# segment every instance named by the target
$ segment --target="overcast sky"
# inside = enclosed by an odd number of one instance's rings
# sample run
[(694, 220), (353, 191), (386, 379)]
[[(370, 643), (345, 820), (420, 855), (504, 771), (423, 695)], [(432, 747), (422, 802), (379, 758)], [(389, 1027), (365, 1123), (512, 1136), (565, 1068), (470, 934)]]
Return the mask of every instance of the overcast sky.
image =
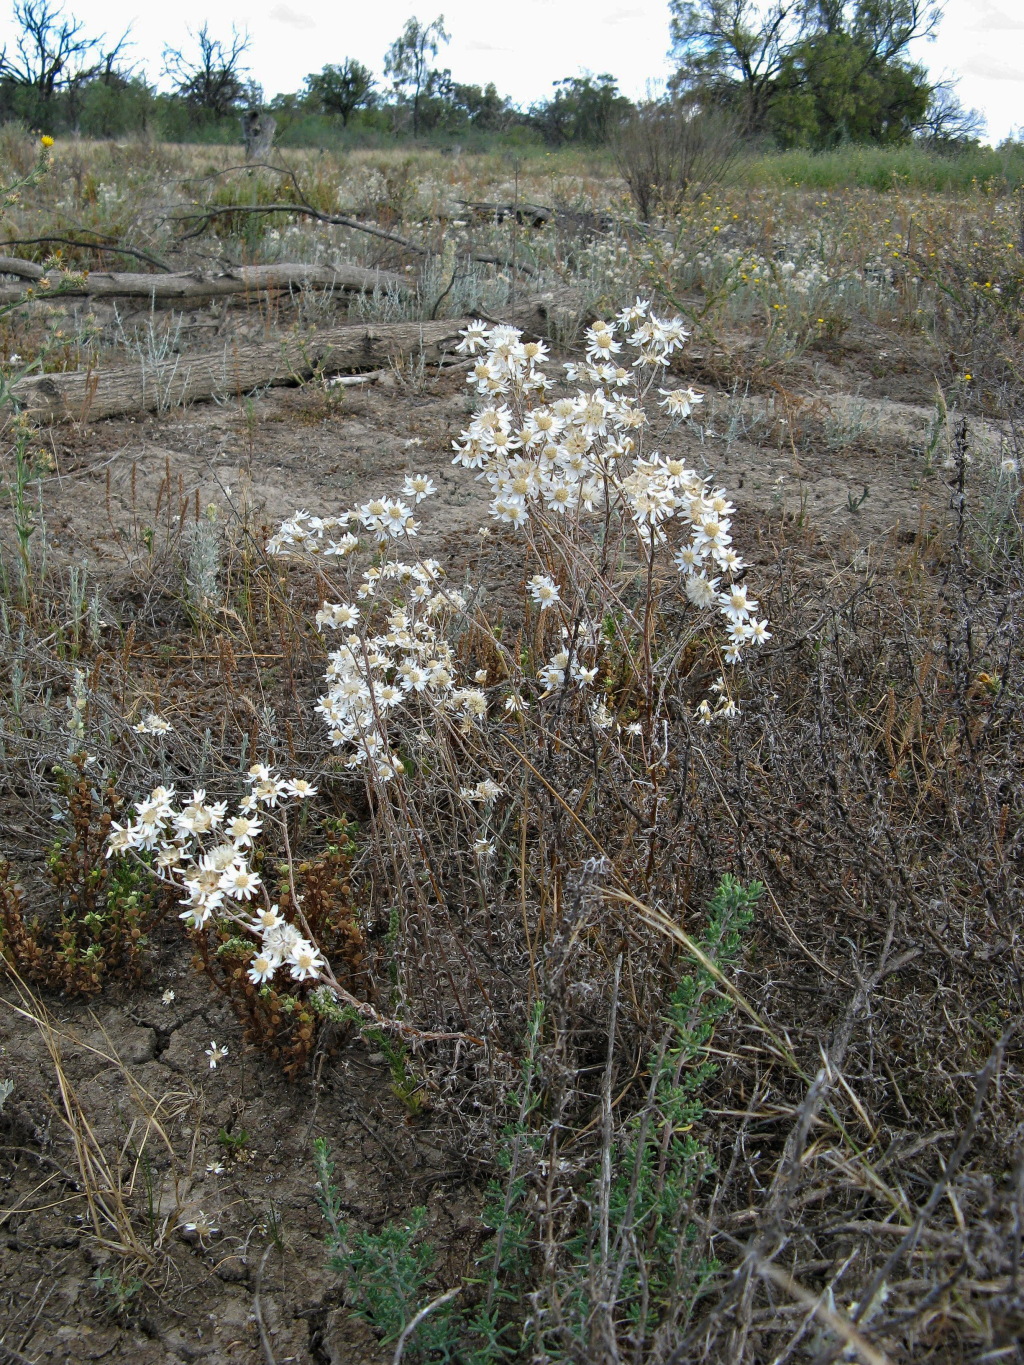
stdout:
[[(493, 5), (476, 0), (377, 0), (373, 3), (318, 3), (308, 0), (180, 0), (167, 9), (148, 0), (70, 0), (66, 7), (92, 30), (117, 34), (131, 23), (134, 55), (153, 80), (158, 76), (164, 44), (187, 44), (187, 29), (208, 21), (212, 34), (228, 36), (233, 22), (251, 34), (250, 67), (268, 95), (297, 89), (307, 73), (352, 55), (380, 74), (386, 48), (413, 13), (426, 23), (442, 11), (452, 40), (441, 58), (459, 82), (484, 84), (490, 81), (521, 105), (549, 97), (553, 80), (584, 71), (611, 72), (630, 97), (642, 96), (649, 82), (663, 81), (668, 74), (668, 0), (519, 0)], [(997, 141), (1024, 122), (1024, 0), (949, 0), (937, 42), (919, 44), (914, 55), (936, 75), (959, 75), (961, 99), (987, 116), (990, 140)], [(1, 0), (0, 37), (11, 33), (10, 0)]]

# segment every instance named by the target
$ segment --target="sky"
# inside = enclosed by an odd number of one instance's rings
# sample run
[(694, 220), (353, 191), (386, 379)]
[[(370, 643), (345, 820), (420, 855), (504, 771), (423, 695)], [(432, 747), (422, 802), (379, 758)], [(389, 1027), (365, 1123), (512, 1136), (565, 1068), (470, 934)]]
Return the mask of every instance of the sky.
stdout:
[[(170, 12), (148, 0), (72, 0), (65, 6), (92, 31), (117, 36), (131, 23), (132, 53), (152, 80), (158, 77), (164, 44), (188, 44), (187, 30), (208, 22), (213, 36), (228, 36), (233, 23), (250, 34), (249, 66), (268, 96), (298, 89), (307, 73), (352, 56), (380, 74), (386, 49), (412, 14), (427, 23), (443, 12), (452, 41), (439, 58), (458, 82), (484, 84), (490, 81), (522, 106), (550, 97), (554, 80), (586, 71), (613, 73), (624, 93), (635, 99), (670, 75), (667, 0), (519, 0), (494, 6), (475, 0), (381, 0), (361, 4), (298, 0), (177, 0)], [(965, 106), (981, 109), (988, 121), (988, 140), (997, 141), (1024, 123), (1024, 0), (949, 0), (937, 41), (917, 44), (913, 54), (936, 77), (959, 76), (958, 92)], [(1, 0), (0, 44), (11, 35), (10, 0)]]
[(986, 116), (988, 127), (987, 140), (995, 143), (1024, 125), (1024, 0), (947, 0), (944, 18), (935, 41), (916, 44), (913, 53), (914, 58), (926, 65), (934, 77), (959, 76), (957, 92), (965, 107), (978, 109)]

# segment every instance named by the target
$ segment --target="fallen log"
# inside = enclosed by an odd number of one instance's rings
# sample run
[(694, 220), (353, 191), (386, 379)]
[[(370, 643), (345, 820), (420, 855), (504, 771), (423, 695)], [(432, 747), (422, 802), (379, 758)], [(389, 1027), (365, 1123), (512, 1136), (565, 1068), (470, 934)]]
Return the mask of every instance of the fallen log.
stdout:
[(437, 362), (453, 351), (466, 320), (373, 325), (359, 324), (282, 338), (279, 342), (254, 345), (228, 345), (220, 350), (148, 365), (30, 376), (13, 385), (12, 392), (26, 415), (37, 422), (92, 421), (120, 414), (166, 409), (213, 396), (241, 395), (259, 387), (292, 384), (320, 374), (379, 369), (400, 355), (422, 352), (428, 361)]
[(399, 274), (351, 265), (327, 266), (284, 264), (240, 267), (214, 272), (191, 271), (167, 273), (142, 273), (93, 271), (69, 278), (56, 271), (44, 272), (38, 265), (18, 258), (0, 257), (0, 274), (17, 274), (31, 281), (30, 286), (0, 286), (0, 304), (81, 296), (94, 297), (134, 297), (152, 300), (179, 300), (183, 302), (237, 294), (310, 288), (369, 293), (377, 286), (407, 293), (410, 283)]
[[(511, 324), (533, 335), (566, 344), (584, 326), (593, 321), (596, 315), (586, 304), (584, 297), (579, 291), (569, 286), (561, 286), (552, 290), (523, 299), (505, 309), (500, 320)], [(487, 319), (495, 324), (500, 319)]]
[(33, 281), (42, 279), (46, 273), (42, 266), (36, 263), (17, 257), (0, 256), (0, 274), (8, 274)]
[(537, 228), (543, 227), (556, 216), (551, 208), (523, 201), (496, 203), (458, 200), (457, 202), (470, 211), (476, 221), (501, 223), (508, 219), (514, 219), (519, 225), (527, 225)]

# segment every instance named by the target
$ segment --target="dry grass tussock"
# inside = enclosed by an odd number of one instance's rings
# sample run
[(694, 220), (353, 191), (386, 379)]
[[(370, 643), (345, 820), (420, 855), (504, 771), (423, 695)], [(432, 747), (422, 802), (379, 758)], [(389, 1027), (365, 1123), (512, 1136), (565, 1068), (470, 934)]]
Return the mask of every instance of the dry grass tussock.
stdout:
[[(674, 252), (629, 238), (577, 247), (573, 268), (603, 252), (619, 322), (581, 329), (570, 381), (544, 387), (545, 345), (483, 323), (465, 341), (473, 398), (456, 448), (466, 484), (481, 475), (494, 517), (479, 545), (490, 581), (419, 555), (415, 522), (430, 520), (431, 479), (414, 476), (348, 509), (314, 507), (270, 534), (246, 499), (230, 522), (197, 506), (167, 470), (155, 515), (122, 530), (123, 565), (101, 583), (41, 558), (29, 429), (12, 425), (11, 524), (4, 548), (0, 793), (24, 854), (0, 865), (0, 935), (12, 1004), (41, 1030), (60, 1079), (61, 1037), (52, 1000), (136, 980), (154, 938), (181, 914), (180, 947), (228, 998), (259, 1061), (301, 1078), (360, 1033), (380, 1049), (408, 1120), (442, 1126), (477, 1192), (473, 1233), (441, 1262), (418, 1207), (378, 1228), (362, 1227), (339, 1192), (330, 1133), (312, 1151), (328, 1249), (351, 1310), (405, 1361), (893, 1362), (1015, 1359), (1024, 1325), (1020, 1264), (1024, 1219), (1020, 1010), (1024, 580), (1013, 364), (941, 394), (944, 517), (882, 545), (871, 562), (823, 561), (803, 514), (752, 511), (646, 434), (666, 403), (671, 441), (693, 445), (699, 400), (671, 369), (687, 357), (672, 305), (684, 307), (707, 365), (748, 365), (767, 387), (811, 349), (833, 358), (843, 326), (807, 321), (828, 294), (836, 317), (920, 304), (923, 275), (884, 278), (851, 257), (835, 275), (771, 271), (749, 244), (681, 265), (686, 235), (709, 234), (724, 203), (685, 211)], [(118, 1157), (99, 1148), (69, 1084), (59, 1094), (94, 1237), (143, 1282), (158, 1282), (170, 1224), (146, 1222), (142, 1157), (186, 1098), (138, 1093), (139, 1129)], [(991, 344), (980, 318), (1006, 312), (985, 298), (948, 333), (975, 355)], [(973, 449), (971, 402), (1001, 423), (1002, 449)], [(726, 344), (745, 320), (762, 348), (756, 364)], [(649, 315), (620, 291), (661, 282)], [(49, 861), (26, 857), (49, 821)]]

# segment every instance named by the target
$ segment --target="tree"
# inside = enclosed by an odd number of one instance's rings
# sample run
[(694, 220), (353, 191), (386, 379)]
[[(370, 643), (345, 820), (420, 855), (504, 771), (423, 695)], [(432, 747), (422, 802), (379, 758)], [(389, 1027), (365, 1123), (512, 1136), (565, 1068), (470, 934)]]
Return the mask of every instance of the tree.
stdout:
[(75, 90), (74, 96), (77, 107), (74, 122), (87, 137), (110, 138), (142, 133), (150, 124), (156, 109), (155, 93), (149, 84), (140, 77), (115, 71), (109, 73), (104, 71)]
[(18, 30), (13, 52), (5, 46), (0, 52), (0, 81), (7, 85), (33, 91), (39, 105), (47, 107), (63, 92), (76, 87), (104, 72), (113, 73), (128, 41), (128, 30), (108, 52), (103, 49), (104, 35), (89, 37), (80, 21), (64, 14), (63, 7), (48, 0), (14, 0), (13, 17)]
[(198, 50), (192, 56), (180, 50), (164, 47), (164, 72), (174, 83), (177, 94), (193, 107), (215, 117), (226, 117), (244, 103), (250, 103), (255, 90), (247, 79), (248, 69), (241, 64), (250, 43), (248, 33), (239, 34), (233, 25), (230, 43), (210, 36), (208, 26), (205, 22), (196, 33), (188, 32)]
[(785, 60), (775, 86), (768, 121), (777, 141), (784, 146), (806, 146), (819, 150), (849, 142), (887, 144), (904, 142), (912, 135), (928, 105), (931, 88), (924, 68), (899, 60), (884, 60), (863, 40), (845, 30), (814, 35), (795, 45)]
[(409, 19), (402, 33), (390, 47), (385, 58), (384, 71), (391, 77), (396, 95), (411, 101), (413, 117), (413, 135), (418, 136), (420, 130), (421, 102), (424, 95), (429, 93), (442, 73), (435, 71), (430, 65), (442, 46), (448, 43), (449, 36), (444, 27), (444, 18), (442, 14), (426, 27), (415, 17)]
[(450, 92), (450, 102), (452, 111), (457, 118), (476, 128), (487, 131), (501, 131), (507, 128), (516, 115), (516, 110), (509, 99), (500, 95), (492, 82), (484, 86), (453, 83)]
[(800, 36), (803, 24), (803, 6), (799, 0), (771, 0), (770, 4), (755, 0), (670, 0), (672, 49), (681, 64), (672, 86), (705, 104), (724, 105), (736, 111), (742, 131), (750, 135), (764, 131), (776, 81), (790, 49)]
[(908, 48), (915, 39), (933, 36), (941, 16), (941, 6), (933, 0), (671, 0), (673, 48), (681, 64), (673, 85), (703, 104), (721, 104), (735, 111), (748, 135), (771, 131), (784, 143), (826, 147), (844, 139), (890, 142), (908, 137), (927, 106), (930, 89), (924, 70), (909, 61)]
[(986, 119), (977, 109), (965, 109), (951, 82), (943, 81), (932, 88), (930, 101), (915, 130), (918, 139), (926, 144), (939, 150), (955, 150), (978, 140), (986, 130)]
[(615, 78), (607, 72), (597, 76), (587, 73), (581, 76), (567, 77), (553, 83), (556, 93), (551, 101), (534, 107), (531, 113), (534, 124), (540, 129), (547, 141), (556, 145), (567, 142), (601, 145), (607, 142), (613, 131), (633, 109), (632, 103), (619, 92)]
[(845, 20), (848, 31), (869, 51), (874, 59), (887, 63), (905, 59), (910, 44), (917, 39), (930, 39), (934, 37), (942, 17), (943, 0), (818, 0), (819, 5), (827, 2)]
[(375, 80), (369, 69), (354, 59), (347, 58), (342, 65), (326, 65), (320, 73), (306, 76), (307, 95), (315, 101), (324, 113), (339, 116), (346, 127), (354, 110), (363, 107), (371, 107), (375, 101)]

